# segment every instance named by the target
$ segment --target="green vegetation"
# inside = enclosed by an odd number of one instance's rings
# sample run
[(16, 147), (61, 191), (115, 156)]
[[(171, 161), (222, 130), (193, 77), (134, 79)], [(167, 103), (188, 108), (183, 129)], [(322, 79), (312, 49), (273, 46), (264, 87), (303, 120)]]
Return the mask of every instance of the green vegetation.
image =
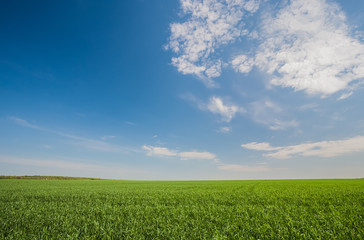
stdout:
[(286, 180), (264, 181), (93, 181), (86, 180), (82, 181), (72, 180), (65, 181), (55, 180), (10, 180), (0, 180), (0, 239), (364, 239), (364, 179), (346, 180)]

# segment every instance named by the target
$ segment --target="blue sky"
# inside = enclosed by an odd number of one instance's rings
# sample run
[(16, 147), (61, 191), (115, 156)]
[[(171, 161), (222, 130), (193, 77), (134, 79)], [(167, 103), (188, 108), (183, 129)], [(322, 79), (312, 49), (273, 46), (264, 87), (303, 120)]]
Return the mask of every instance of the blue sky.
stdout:
[(364, 1), (291, 0), (287, 1), (245, 0), (115, 1), (45, 1), (12, 1), (3, 3), (0, 12), (0, 175), (53, 175), (82, 176), (123, 179), (254, 179), (363, 177), (364, 169), (364, 88)]

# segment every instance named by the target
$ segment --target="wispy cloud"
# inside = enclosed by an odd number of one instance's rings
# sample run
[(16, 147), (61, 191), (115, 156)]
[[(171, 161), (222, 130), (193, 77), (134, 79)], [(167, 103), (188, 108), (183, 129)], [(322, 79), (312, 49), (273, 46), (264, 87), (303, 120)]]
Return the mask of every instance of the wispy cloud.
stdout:
[(194, 160), (192, 159), (199, 160), (197, 159), (206, 160), (211, 160), (216, 159), (216, 156), (213, 154), (209, 152), (204, 152), (193, 151), (189, 152), (181, 152), (177, 155), (182, 159), (180, 160)]
[[(223, 98), (216, 96), (211, 96), (207, 103), (200, 100), (191, 94), (185, 94), (180, 97), (191, 102), (201, 110), (210, 112), (216, 115), (220, 116), (220, 121), (228, 123), (238, 114), (243, 114), (247, 117), (258, 123), (266, 126), (272, 130), (285, 130), (291, 128), (296, 127), (300, 124), (294, 119), (290, 119), (287, 113), (287, 111), (276, 103), (268, 99), (264, 100), (255, 101), (249, 104), (248, 104), (246, 108), (240, 106), (227, 100), (223, 100)], [(223, 127), (218, 130), (218, 132), (226, 133), (231, 131), (231, 127)]]
[(12, 116), (8, 118), (10, 119), (8, 120), (10, 120), (19, 125), (26, 127), (35, 129), (40, 130), (46, 130), (41, 127), (36, 125), (31, 124), (25, 120), (23, 119)]
[(244, 144), (240, 145), (244, 148), (252, 150), (263, 151), (270, 151), (279, 150), (282, 148), (280, 147), (273, 147), (269, 144), (271, 143), (264, 142), (260, 143), (254, 142), (250, 142), (252, 143)]
[(147, 155), (150, 156), (177, 156), (178, 154), (178, 152), (176, 151), (174, 151), (164, 147), (160, 147), (150, 146), (145, 145), (141, 147), (143, 148), (142, 149), (147, 151)]
[(319, 105), (315, 103), (311, 103), (309, 104), (305, 104), (299, 107), (299, 110), (305, 111), (307, 110), (311, 110), (317, 112), (319, 111)]
[[(67, 138), (71, 140), (71, 144), (95, 150), (109, 152), (118, 152), (123, 151), (126, 149), (125, 148), (102, 141), (87, 138), (81, 137), (63, 132), (50, 129), (40, 126), (32, 124), (25, 120), (20, 118), (14, 117), (9, 117), (9, 119), (15, 123), (24, 127), (26, 127), (53, 134)], [(105, 140), (107, 139), (102, 139)]]
[(337, 99), (339, 100), (343, 100), (351, 96), (353, 93), (354, 92), (351, 91), (344, 93)]
[(170, 157), (177, 157), (181, 160), (210, 160), (216, 165), (218, 169), (223, 171), (238, 172), (264, 172), (274, 170), (273, 168), (268, 167), (266, 162), (261, 163), (257, 163), (257, 165), (253, 166), (237, 164), (226, 164), (219, 159), (217, 157), (215, 154), (208, 152), (203, 152), (195, 151), (185, 152), (174, 150), (169, 149), (164, 147), (160, 147), (150, 146), (145, 145), (141, 148), (146, 151), (147, 156)]
[(232, 130), (232, 128), (227, 126), (222, 126), (224, 127), (220, 127), (217, 131), (217, 132), (224, 133), (230, 133)]
[(221, 75), (222, 60), (214, 55), (215, 51), (223, 45), (234, 42), (237, 38), (243, 35), (248, 35), (248, 31), (244, 29), (242, 21), (245, 15), (255, 12), (259, 7), (259, 0), (244, 0), (236, 1), (224, 0), (220, 1), (216, 0), (181, 0), (181, 7), (184, 14), (188, 16), (187, 20), (182, 23), (172, 23), (170, 26), (171, 33), (167, 49), (171, 49), (177, 56), (172, 58), (172, 64), (177, 67), (178, 71), (184, 74), (193, 74), (197, 76), (209, 87), (217, 86), (212, 79)]
[(0, 156), (0, 162), (2, 163), (6, 163), (22, 165), (28, 165), (40, 167), (49, 167), (65, 169), (80, 170), (100, 170), (100, 168), (106, 168), (101, 166), (91, 164), (77, 163), (69, 161), (55, 160), (51, 160), (49, 159), (45, 160), (41, 160), (29, 158), (16, 157), (8, 156)]
[(249, 72), (254, 65), (272, 75), (271, 84), (284, 87), (291, 87), (298, 91), (302, 90), (309, 94), (317, 94), (325, 96), (344, 90), (351, 90), (338, 99), (343, 99), (351, 95), (353, 84), (363, 80), (364, 74), (364, 44), (358, 39), (354, 37), (350, 28), (346, 23), (345, 13), (335, 3), (322, 0), (293, 0), (277, 14), (266, 18), (260, 35), (264, 37), (257, 53), (250, 58), (244, 55), (238, 56), (232, 61), (232, 65), (236, 71)]
[(208, 111), (212, 112), (212, 113), (220, 115), (223, 121), (228, 122), (230, 122), (233, 117), (239, 112), (245, 111), (240, 107), (239, 106), (232, 104), (222, 102), (224, 101), (219, 97), (214, 96), (210, 98), (209, 102), (206, 107)]
[(135, 169), (105, 166), (94, 164), (83, 163), (82, 160), (77, 160), (73, 159), (68, 161), (57, 159), (39, 159), (9, 156), (0, 155), (0, 163), (13, 164), (25, 166), (31, 166), (38, 167), (44, 169), (52, 169), (52, 171), (56, 170), (61, 173), (63, 172), (58, 170), (65, 170), (74, 171), (80, 173), (84, 176), (97, 176), (107, 178), (117, 178), (121, 179), (128, 175), (133, 174), (140, 174), (145, 171)]
[(242, 147), (247, 149), (261, 151), (266, 151), (270, 153), (263, 154), (263, 156), (276, 158), (280, 159), (284, 159), (291, 158), (297, 156), (312, 156), (325, 157), (327, 158), (347, 154), (358, 152), (364, 152), (364, 136), (358, 136), (352, 138), (341, 140), (328, 141), (324, 141), (287, 146), (272, 147), (270, 144), (265, 142), (261, 143), (254, 142), (246, 144), (242, 144)]
[(269, 100), (259, 100), (251, 103), (248, 109), (248, 113), (252, 120), (256, 122), (264, 125), (268, 127), (272, 130), (283, 130), (294, 127), (298, 126), (300, 124), (296, 120), (292, 119), (287, 119), (285, 111), (278, 104), (273, 102)]
[(239, 113), (244, 113), (245, 109), (235, 104), (222, 99), (221, 97), (215, 96), (210, 97), (210, 98), (207, 103), (203, 102), (192, 95), (190, 94), (186, 94), (181, 97), (195, 104), (199, 109), (203, 111), (207, 111), (220, 116), (222, 122), (229, 122)]
[(141, 148), (146, 151), (147, 151), (146, 155), (150, 156), (171, 157), (178, 157), (182, 160), (217, 160), (217, 159), (216, 155), (209, 152), (189, 151), (191, 152), (182, 152), (175, 150), (171, 150), (167, 148), (163, 147), (149, 146), (145, 145)]
[(218, 167), (220, 170), (236, 172), (264, 172), (271, 171), (272, 169), (268, 167), (262, 166), (251, 166), (235, 164), (225, 164)]
[(110, 136), (105, 136), (101, 137), (101, 141), (102, 140), (106, 141), (105, 140), (113, 139), (117, 136), (108, 135)]

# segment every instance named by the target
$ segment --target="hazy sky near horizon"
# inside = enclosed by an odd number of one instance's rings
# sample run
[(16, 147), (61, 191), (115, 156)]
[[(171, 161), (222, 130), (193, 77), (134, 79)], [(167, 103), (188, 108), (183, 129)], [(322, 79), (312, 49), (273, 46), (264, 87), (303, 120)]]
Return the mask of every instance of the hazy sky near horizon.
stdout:
[(8, 1), (1, 4), (0, 15), (0, 175), (55, 175), (129, 179), (255, 179), (364, 177), (364, 1), (304, 0), (278, 1), (261, 0), (99, 1), (72, 1)]

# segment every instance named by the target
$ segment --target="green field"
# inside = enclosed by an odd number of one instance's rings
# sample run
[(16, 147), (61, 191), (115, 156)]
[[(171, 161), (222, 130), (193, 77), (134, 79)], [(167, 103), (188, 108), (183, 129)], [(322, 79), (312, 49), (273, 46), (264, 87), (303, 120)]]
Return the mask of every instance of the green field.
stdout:
[(364, 179), (342, 180), (278, 180), (246, 181), (143, 181), (47, 180), (3, 179), (0, 183), (0, 239), (364, 239)]

